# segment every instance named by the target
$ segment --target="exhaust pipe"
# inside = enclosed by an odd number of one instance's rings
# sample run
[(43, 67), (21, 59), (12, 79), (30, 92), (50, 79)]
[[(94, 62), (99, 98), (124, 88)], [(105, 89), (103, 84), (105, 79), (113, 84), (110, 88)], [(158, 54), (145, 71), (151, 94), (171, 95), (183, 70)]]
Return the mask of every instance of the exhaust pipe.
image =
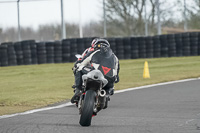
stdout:
[(102, 89), (102, 90), (99, 91), (99, 97), (98, 98), (99, 102), (99, 106), (98, 111), (104, 108), (106, 99), (106, 91)]
[(102, 90), (99, 91), (99, 96), (101, 97), (105, 97), (106, 93), (106, 91), (102, 89)]

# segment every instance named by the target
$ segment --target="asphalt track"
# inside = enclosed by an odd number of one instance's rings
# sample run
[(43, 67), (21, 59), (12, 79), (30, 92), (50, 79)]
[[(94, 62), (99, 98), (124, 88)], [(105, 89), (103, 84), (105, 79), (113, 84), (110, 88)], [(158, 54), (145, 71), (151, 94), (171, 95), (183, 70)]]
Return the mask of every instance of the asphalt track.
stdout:
[(32, 113), (7, 117), (0, 117), (0, 133), (200, 133), (200, 79), (192, 79), (194, 80), (169, 84), (157, 85), (159, 86), (146, 87), (142, 89), (135, 90), (118, 93), (111, 97), (111, 102), (110, 100), (109, 106), (106, 110), (102, 110), (97, 116), (93, 117), (92, 121), (92, 125), (89, 127), (81, 127), (78, 122), (79, 122), (79, 117), (77, 108), (73, 105), (60, 108), (43, 111)]

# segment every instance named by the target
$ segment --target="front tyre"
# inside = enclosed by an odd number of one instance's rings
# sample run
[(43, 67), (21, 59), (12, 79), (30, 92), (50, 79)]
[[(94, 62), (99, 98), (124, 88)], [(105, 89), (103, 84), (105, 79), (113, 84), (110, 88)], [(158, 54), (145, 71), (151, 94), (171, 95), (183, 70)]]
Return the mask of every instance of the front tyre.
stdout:
[(93, 113), (94, 108), (95, 98), (96, 92), (92, 90), (88, 90), (85, 95), (84, 100), (82, 104), (81, 114), (79, 123), (80, 123), (81, 126), (89, 126), (91, 125), (91, 121)]

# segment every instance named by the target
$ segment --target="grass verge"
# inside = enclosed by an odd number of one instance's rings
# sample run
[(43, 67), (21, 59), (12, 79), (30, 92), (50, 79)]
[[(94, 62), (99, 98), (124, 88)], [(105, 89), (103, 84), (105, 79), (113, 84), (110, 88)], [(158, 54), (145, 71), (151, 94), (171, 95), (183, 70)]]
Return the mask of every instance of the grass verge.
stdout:
[[(24, 66), (4, 67), (0, 67), (0, 115), (9, 114), (28, 110), (42, 107), (69, 99), (70, 99), (73, 94), (73, 90), (71, 87), (74, 82), (74, 78), (71, 69), (73, 65), (72, 63), (67, 63), (63, 64), (50, 64), (36, 65)], [(200, 77), (200, 55), (195, 57), (183, 57), (163, 58), (147, 59), (125, 60), (120, 60), (120, 81), (115, 87), (116, 90), (139, 86), (169, 81), (184, 79), (189, 78)], [(151, 79), (143, 79), (144, 61), (148, 61), (149, 65)]]

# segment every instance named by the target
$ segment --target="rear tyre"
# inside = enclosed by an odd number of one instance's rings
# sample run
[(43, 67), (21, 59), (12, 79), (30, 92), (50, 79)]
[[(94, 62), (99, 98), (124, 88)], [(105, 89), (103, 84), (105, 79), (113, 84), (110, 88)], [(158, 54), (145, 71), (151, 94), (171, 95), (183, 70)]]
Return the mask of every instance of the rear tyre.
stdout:
[(89, 126), (91, 125), (91, 121), (93, 113), (95, 100), (95, 91), (91, 90), (88, 90), (85, 95), (84, 102), (83, 100), (81, 114), (79, 123), (80, 123), (81, 126)]

